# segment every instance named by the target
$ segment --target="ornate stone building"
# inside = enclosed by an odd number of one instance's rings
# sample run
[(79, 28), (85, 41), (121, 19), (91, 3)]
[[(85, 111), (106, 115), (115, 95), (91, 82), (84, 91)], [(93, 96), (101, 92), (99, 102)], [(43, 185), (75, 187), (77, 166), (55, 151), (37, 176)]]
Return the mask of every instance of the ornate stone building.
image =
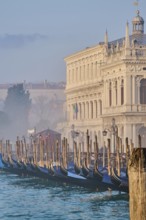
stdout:
[(71, 130), (71, 125), (74, 124), (75, 129), (81, 132), (84, 136), (88, 128), (91, 136), (96, 132), (100, 146), (103, 146), (103, 138), (102, 131), (106, 129), (109, 135), (116, 136), (111, 130), (111, 122), (114, 117), (118, 130), (118, 136), (120, 136), (125, 144), (125, 138), (127, 137), (133, 141), (135, 147), (138, 147), (138, 134), (140, 134), (142, 138), (142, 145), (146, 147), (146, 34), (144, 34), (144, 21), (138, 10), (137, 13), (132, 22), (133, 29), (131, 35), (129, 35), (129, 25), (127, 22), (125, 37), (108, 43), (108, 33), (106, 32), (104, 41), (95, 46), (86, 48), (85, 50), (80, 51), (65, 58), (67, 71), (66, 72), (67, 81), (66, 90), (67, 114), (67, 125), (68, 135)]

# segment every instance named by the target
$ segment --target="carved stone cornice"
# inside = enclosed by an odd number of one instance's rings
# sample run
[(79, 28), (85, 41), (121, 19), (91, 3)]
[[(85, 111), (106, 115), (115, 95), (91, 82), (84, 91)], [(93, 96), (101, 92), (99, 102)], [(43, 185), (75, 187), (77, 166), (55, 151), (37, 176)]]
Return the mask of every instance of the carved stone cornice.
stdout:
[(143, 66), (136, 64), (134, 65), (129, 65), (127, 69), (131, 72), (139, 72), (143, 71)]

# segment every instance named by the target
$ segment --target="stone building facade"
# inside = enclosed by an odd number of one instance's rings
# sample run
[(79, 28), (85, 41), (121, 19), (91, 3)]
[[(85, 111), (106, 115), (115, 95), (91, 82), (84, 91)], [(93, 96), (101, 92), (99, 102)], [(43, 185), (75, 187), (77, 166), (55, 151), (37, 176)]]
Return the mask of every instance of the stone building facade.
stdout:
[[(137, 13), (132, 22), (132, 35), (129, 34), (129, 23), (126, 24), (126, 28), (125, 37), (109, 42), (108, 39), (108, 33), (106, 32), (104, 41), (92, 47), (89, 47), (65, 58), (66, 66), (66, 82), (67, 80), (66, 91), (67, 119), (67, 135), (70, 136), (71, 126), (72, 126), (82, 134), (82, 138), (84, 138), (88, 128), (92, 138), (96, 132), (99, 144), (101, 147), (108, 136), (114, 137), (118, 134), (122, 139), (124, 145), (126, 136), (133, 141), (135, 147), (138, 147), (138, 134), (140, 134), (142, 138), (142, 145), (146, 147), (146, 34), (144, 34), (144, 21), (138, 10)], [(107, 136), (103, 137), (102, 131), (107, 130)], [(116, 125), (111, 126), (111, 123), (114, 117)], [(116, 134), (111, 130), (117, 126)], [(114, 147), (112, 142), (112, 151)]]

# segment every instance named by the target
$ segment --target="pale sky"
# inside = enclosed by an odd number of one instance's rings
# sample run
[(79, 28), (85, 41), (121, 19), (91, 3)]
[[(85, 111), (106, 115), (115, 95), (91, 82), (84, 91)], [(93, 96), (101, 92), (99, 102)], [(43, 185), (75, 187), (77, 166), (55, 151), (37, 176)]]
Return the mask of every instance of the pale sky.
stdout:
[[(0, 0), (0, 83), (15, 83), (24, 81), (29, 82), (41, 82), (45, 80), (57, 82), (66, 80), (66, 70), (64, 58), (72, 53), (77, 52), (87, 47), (93, 46), (104, 40), (105, 31), (108, 29), (109, 41), (111, 41), (125, 36), (125, 30), (126, 22), (129, 21), (130, 31), (132, 27), (131, 22), (136, 13), (137, 8), (133, 4), (134, 0)], [(139, 6), (140, 14), (146, 22), (146, 0), (139, 0)]]

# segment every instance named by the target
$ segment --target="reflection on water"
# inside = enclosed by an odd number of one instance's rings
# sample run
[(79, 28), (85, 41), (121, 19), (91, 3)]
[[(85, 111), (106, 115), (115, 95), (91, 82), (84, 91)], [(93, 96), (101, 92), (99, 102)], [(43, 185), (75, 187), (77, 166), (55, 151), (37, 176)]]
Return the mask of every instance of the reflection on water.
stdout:
[(107, 192), (103, 193), (95, 192), (79, 187), (66, 185), (62, 184), (62, 185), (44, 180), (39, 179), (35, 178), (25, 178), (19, 177), (15, 175), (5, 174), (0, 174), (0, 193), (0, 219), (5, 220), (9, 219), (18, 220), (16, 219), (22, 220), (29, 219), (33, 220), (36, 219), (43, 220), (47, 219), (56, 220), (89, 220), (93, 219), (108, 220), (129, 220), (128, 195), (126, 194), (121, 194), (121, 195), (117, 192), (113, 192), (111, 193)]

